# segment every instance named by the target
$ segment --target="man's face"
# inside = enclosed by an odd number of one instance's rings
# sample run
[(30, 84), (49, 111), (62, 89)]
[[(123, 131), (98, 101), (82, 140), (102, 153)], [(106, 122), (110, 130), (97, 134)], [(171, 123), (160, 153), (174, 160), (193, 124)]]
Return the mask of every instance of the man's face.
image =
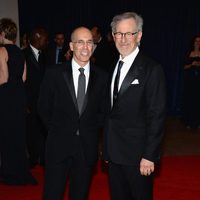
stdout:
[(85, 28), (78, 28), (74, 34), (73, 41), (70, 42), (70, 48), (72, 52), (73, 50), (73, 57), (77, 63), (81, 66), (83, 66), (87, 64), (92, 54), (93, 50), (93, 38), (91, 33), (90, 30), (89, 30)]
[(56, 44), (56, 46), (61, 47), (64, 45), (65, 39), (64, 34), (56, 34), (55, 40), (54, 40)]
[[(128, 19), (125, 19), (119, 22), (116, 27), (116, 33), (122, 33), (123, 35), (117, 39), (115, 33), (113, 33), (113, 37), (115, 42), (115, 44), (118, 50), (122, 57), (128, 56), (130, 54), (134, 51), (140, 41), (142, 36), (142, 32), (137, 30), (137, 28), (135, 20), (132, 18)], [(132, 34), (129, 37), (125, 34), (123, 33), (136, 33), (132, 35)]]

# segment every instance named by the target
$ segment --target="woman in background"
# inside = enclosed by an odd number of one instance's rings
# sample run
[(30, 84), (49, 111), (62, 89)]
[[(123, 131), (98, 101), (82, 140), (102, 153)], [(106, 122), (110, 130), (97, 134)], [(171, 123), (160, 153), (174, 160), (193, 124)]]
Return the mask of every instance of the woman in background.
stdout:
[(192, 44), (192, 48), (188, 55), (186, 59), (186, 63), (184, 66), (184, 84), (183, 113), (183, 121), (187, 127), (188, 128), (195, 128), (199, 127), (200, 129), (200, 35), (195, 37)]
[(24, 82), (26, 79), (26, 67), (25, 60), (21, 51), (15, 44), (17, 33), (17, 27), (15, 23), (10, 19), (6, 18), (2, 18), (0, 21), (0, 44), (3, 44), (0, 48), (0, 116), (0, 151), (1, 159), (0, 174), (1, 182), (11, 185), (25, 185), (27, 184), (36, 185), (37, 181), (34, 179), (29, 170), (28, 162), (26, 153), (25, 134), (25, 103), (25, 99)]

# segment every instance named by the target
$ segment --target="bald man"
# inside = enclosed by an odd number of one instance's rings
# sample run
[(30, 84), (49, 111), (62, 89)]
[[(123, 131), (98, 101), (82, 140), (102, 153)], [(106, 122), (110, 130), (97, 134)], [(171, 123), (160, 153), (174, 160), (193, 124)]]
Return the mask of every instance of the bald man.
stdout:
[[(79, 27), (72, 32), (71, 37), (70, 48), (73, 53), (72, 61), (51, 69), (47, 70), (42, 86), (38, 106), (41, 117), (45, 124), (48, 130), (46, 149), (45, 182), (44, 189), (43, 200), (62, 200), (64, 192), (67, 178), (69, 178), (69, 200), (87, 200), (88, 196), (89, 187), (92, 175), (92, 170), (98, 157), (98, 133), (104, 117), (104, 91), (106, 87), (106, 83), (107, 75), (97, 67), (90, 63), (90, 58), (93, 51), (93, 38), (90, 30), (84, 27)], [(80, 91), (84, 91), (82, 94)]]

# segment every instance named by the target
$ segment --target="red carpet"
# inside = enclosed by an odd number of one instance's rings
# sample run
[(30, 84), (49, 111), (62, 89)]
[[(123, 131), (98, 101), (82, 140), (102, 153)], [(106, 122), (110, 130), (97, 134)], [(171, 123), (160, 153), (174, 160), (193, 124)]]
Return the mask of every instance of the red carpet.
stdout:
[[(154, 191), (155, 196), (154, 200), (200, 200), (200, 156), (174, 156), (172, 157), (164, 157), (161, 162), (161, 167), (155, 178)], [(39, 167), (33, 170), (34, 175), (39, 181), (39, 186), (10, 186), (0, 185), (0, 200), (41, 200), (41, 196), (43, 183), (43, 170)], [(93, 179), (89, 200), (109, 200), (109, 191), (108, 184), (107, 175), (101, 171), (101, 165), (100, 162), (97, 169), (97, 173)], [(65, 200), (69, 199), (66, 196)]]

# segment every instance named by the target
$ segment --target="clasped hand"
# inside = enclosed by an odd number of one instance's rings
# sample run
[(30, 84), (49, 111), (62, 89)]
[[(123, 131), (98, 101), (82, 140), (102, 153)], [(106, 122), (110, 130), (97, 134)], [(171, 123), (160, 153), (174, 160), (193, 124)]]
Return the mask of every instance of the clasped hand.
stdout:
[(140, 171), (141, 175), (148, 176), (153, 172), (154, 172), (154, 167), (155, 169), (154, 165), (154, 162), (150, 161), (146, 159), (142, 158), (141, 162), (140, 163)]

